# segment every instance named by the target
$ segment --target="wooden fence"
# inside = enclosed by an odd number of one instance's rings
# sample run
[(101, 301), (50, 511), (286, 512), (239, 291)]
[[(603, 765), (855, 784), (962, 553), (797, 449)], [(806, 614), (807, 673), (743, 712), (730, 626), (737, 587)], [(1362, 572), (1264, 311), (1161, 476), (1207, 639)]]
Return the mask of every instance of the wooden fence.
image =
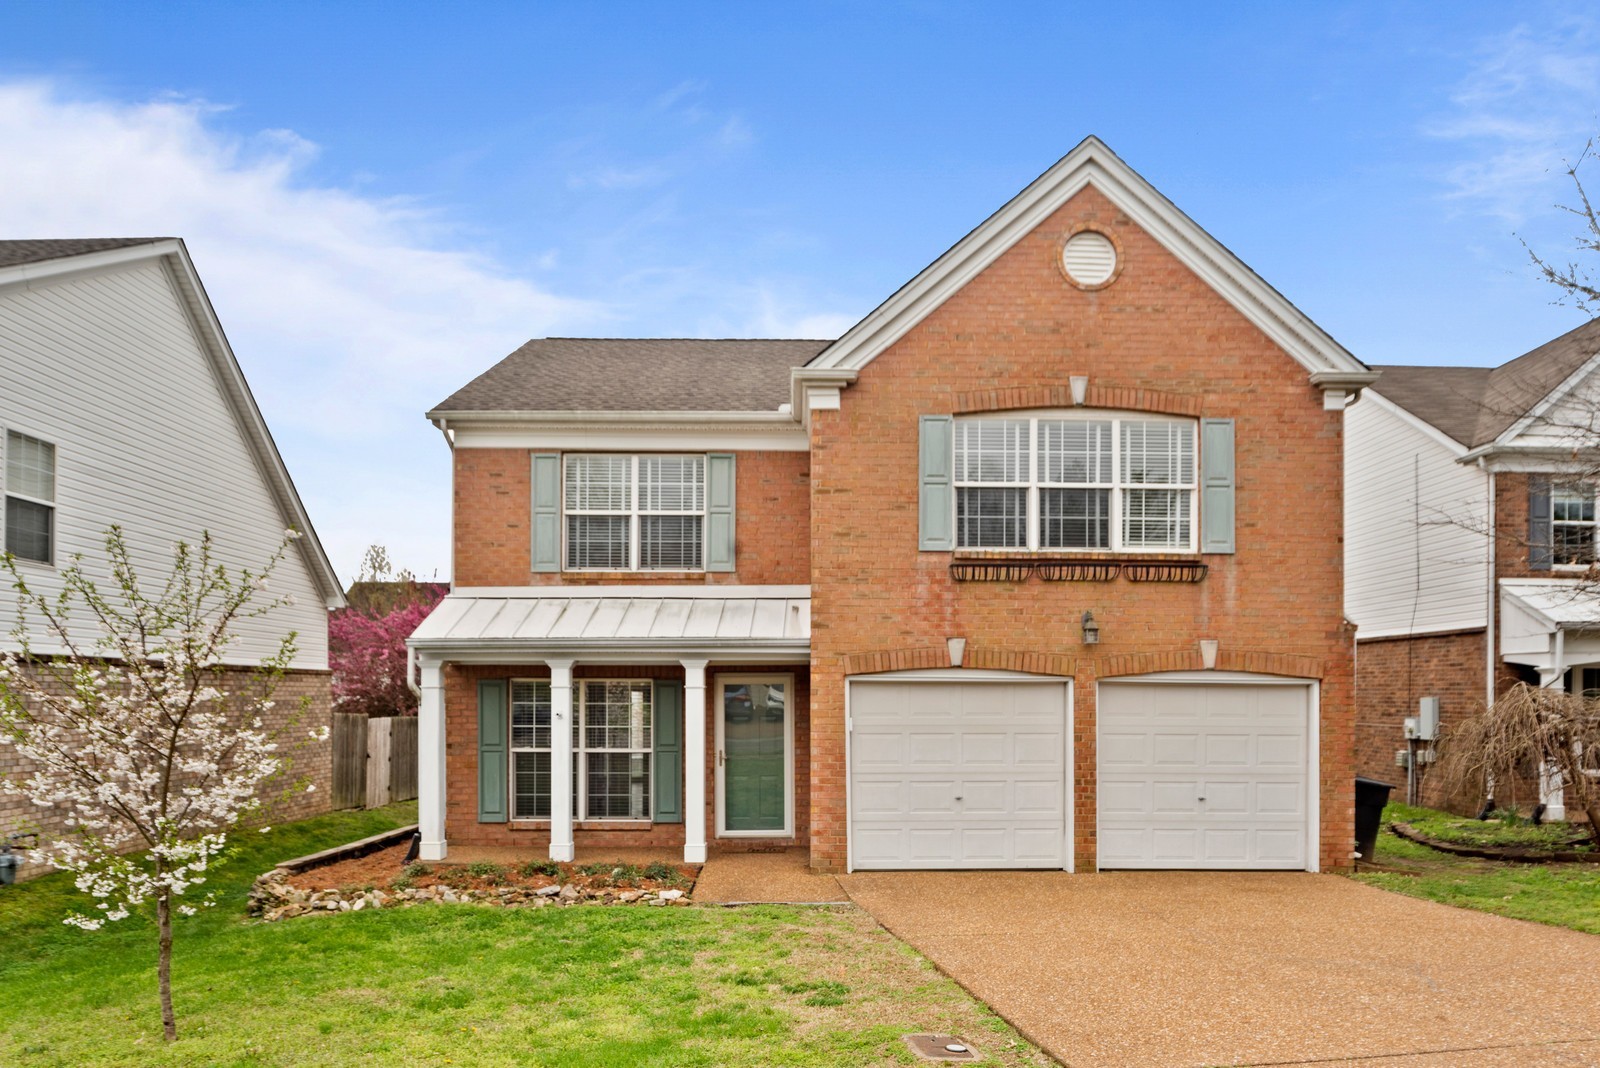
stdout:
[(332, 729), (333, 757), (333, 795), (335, 808), (372, 808), (417, 797), (417, 775), (418, 721), (416, 717), (372, 718), (357, 714), (334, 713)]

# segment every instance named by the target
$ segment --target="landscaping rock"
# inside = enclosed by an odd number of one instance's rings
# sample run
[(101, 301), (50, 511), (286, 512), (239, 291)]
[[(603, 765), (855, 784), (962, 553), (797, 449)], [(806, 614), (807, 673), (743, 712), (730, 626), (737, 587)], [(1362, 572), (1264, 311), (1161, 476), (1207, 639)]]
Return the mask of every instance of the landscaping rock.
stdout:
[(563, 887), (555, 884), (539, 888), (533, 892), (539, 897), (544, 898), (552, 897), (562, 892)]
[(670, 889), (659, 892), (660, 898), (667, 901), (676, 901), (684, 896), (684, 891), (676, 889)]

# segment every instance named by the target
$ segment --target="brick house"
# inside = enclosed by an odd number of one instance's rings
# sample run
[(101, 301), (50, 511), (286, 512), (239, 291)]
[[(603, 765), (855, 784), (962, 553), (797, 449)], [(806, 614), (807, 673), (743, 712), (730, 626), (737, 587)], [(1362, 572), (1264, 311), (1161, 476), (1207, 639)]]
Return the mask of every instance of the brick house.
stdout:
[[(145, 583), (158, 581), (176, 542), (213, 534), (217, 561), (231, 568), (258, 568), (278, 547), (288, 526), (304, 532), (272, 578), (274, 591), (294, 596), (295, 603), (238, 623), (229, 663), (246, 669), (277, 653), (283, 634), (297, 632), (298, 652), (279, 690), (277, 727), (304, 698), (310, 700), (309, 726), (327, 723), (330, 712), (326, 611), (344, 603), (342, 591), (182, 242), (174, 238), (0, 241), (0, 540), (31, 587), (46, 596), (60, 591), (60, 572), (81, 553), (85, 570), (103, 587), (113, 584), (103, 555), (106, 529), (119, 524)], [(327, 743), (293, 745), (294, 775), (316, 783), (318, 791), (297, 794), (274, 818), (297, 818), (327, 809), (332, 758)], [(61, 830), (51, 810), (0, 793), (0, 833)], [(9, 590), (0, 600), (0, 649), (16, 650), (17, 602)], [(10, 747), (0, 746), (0, 776), (21, 780), (30, 770)], [(52, 653), (46, 634), (29, 631), (31, 645)], [(90, 622), (74, 616), (79, 634)]]
[(1352, 837), (1353, 644), (1342, 614), (1342, 411), (1373, 375), (1093, 137), (1086, 140), (836, 341), (534, 340), (430, 411), (454, 450), (454, 589), (410, 642), (420, 667), (422, 855), (440, 859), (452, 844), (522, 845), (560, 860), (608, 843), (680, 848), (691, 863), (716, 850), (805, 846), (816, 868), (1328, 868), (1348, 863)]
[[(1470, 803), (1448, 797), (1428, 774), (1429, 739), (1407, 739), (1404, 720), (1418, 716), (1422, 698), (1436, 698), (1444, 727), (1475, 711), (1516, 680), (1575, 691), (1600, 691), (1600, 602), (1592, 595), (1596, 509), (1592, 464), (1573, 459), (1593, 449), (1597, 396), (1592, 379), (1600, 357), (1600, 320), (1593, 320), (1498, 367), (1386, 366), (1347, 417), (1346, 606), (1357, 631), (1357, 760), (1360, 773), (1391, 781), (1407, 781), (1420, 804)], [(1567, 816), (1558, 782), (1520, 783), (1519, 803), (1545, 802), (1551, 819)]]

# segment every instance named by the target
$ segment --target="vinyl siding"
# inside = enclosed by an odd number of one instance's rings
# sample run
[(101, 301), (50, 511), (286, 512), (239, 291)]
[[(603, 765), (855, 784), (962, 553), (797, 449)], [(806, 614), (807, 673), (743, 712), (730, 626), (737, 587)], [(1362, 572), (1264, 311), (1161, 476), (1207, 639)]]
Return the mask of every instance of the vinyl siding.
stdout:
[(1358, 626), (1358, 635), (1436, 632), (1486, 626), (1486, 539), (1482, 531), (1487, 515), (1487, 476), (1476, 468), (1456, 463), (1460, 450), (1455, 451), (1375, 398), (1365, 398), (1346, 411), (1345, 614)]
[[(112, 524), (122, 525), (142, 575), (154, 582), (170, 562), (173, 543), (211, 532), (223, 565), (258, 568), (277, 547), (286, 524), (162, 265), (145, 262), (48, 285), (0, 292), (0, 425), (56, 445), (56, 568), (23, 563), (24, 574), (39, 593), (59, 590), (58, 570), (79, 552), (96, 581), (110, 583), (103, 561), (103, 533)], [(291, 549), (272, 578), (272, 594), (293, 596), (295, 604), (238, 624), (232, 662), (253, 663), (275, 652), (283, 634), (298, 632), (296, 668), (327, 669), (327, 618), (323, 599), (301, 555)], [(0, 641), (10, 646), (16, 611), (14, 597), (0, 597)]]

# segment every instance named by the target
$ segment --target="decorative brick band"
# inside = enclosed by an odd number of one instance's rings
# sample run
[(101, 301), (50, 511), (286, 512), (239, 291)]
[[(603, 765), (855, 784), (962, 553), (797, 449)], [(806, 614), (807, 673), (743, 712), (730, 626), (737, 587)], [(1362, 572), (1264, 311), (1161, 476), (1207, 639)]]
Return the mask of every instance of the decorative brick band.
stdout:
[[(962, 414), (1035, 408), (1074, 408), (1070, 386), (1066, 384), (1010, 387), (990, 390), (960, 392), (956, 393), (954, 414)], [(1087, 389), (1083, 406), (1199, 417), (1203, 407), (1202, 397), (1194, 395), (1147, 389), (1091, 386)]]
[[(1252, 650), (1230, 650), (1223, 648), (1218, 651), (1216, 670), (1241, 672), (1299, 678), (1321, 679), (1327, 668), (1321, 659), (1302, 655)], [(1158, 652), (1132, 653), (1100, 658), (1095, 663), (1096, 677), (1104, 678), (1172, 671), (1201, 671), (1205, 668), (1198, 648)]]
[[(1073, 657), (1036, 651), (998, 649), (968, 646), (963, 657), (963, 667), (982, 670), (1004, 670), (1069, 677), (1076, 673), (1076, 661)], [(914, 647), (901, 649), (847, 655), (844, 659), (846, 675), (869, 674), (893, 671), (938, 669), (951, 667), (948, 648), (932, 647)]]

